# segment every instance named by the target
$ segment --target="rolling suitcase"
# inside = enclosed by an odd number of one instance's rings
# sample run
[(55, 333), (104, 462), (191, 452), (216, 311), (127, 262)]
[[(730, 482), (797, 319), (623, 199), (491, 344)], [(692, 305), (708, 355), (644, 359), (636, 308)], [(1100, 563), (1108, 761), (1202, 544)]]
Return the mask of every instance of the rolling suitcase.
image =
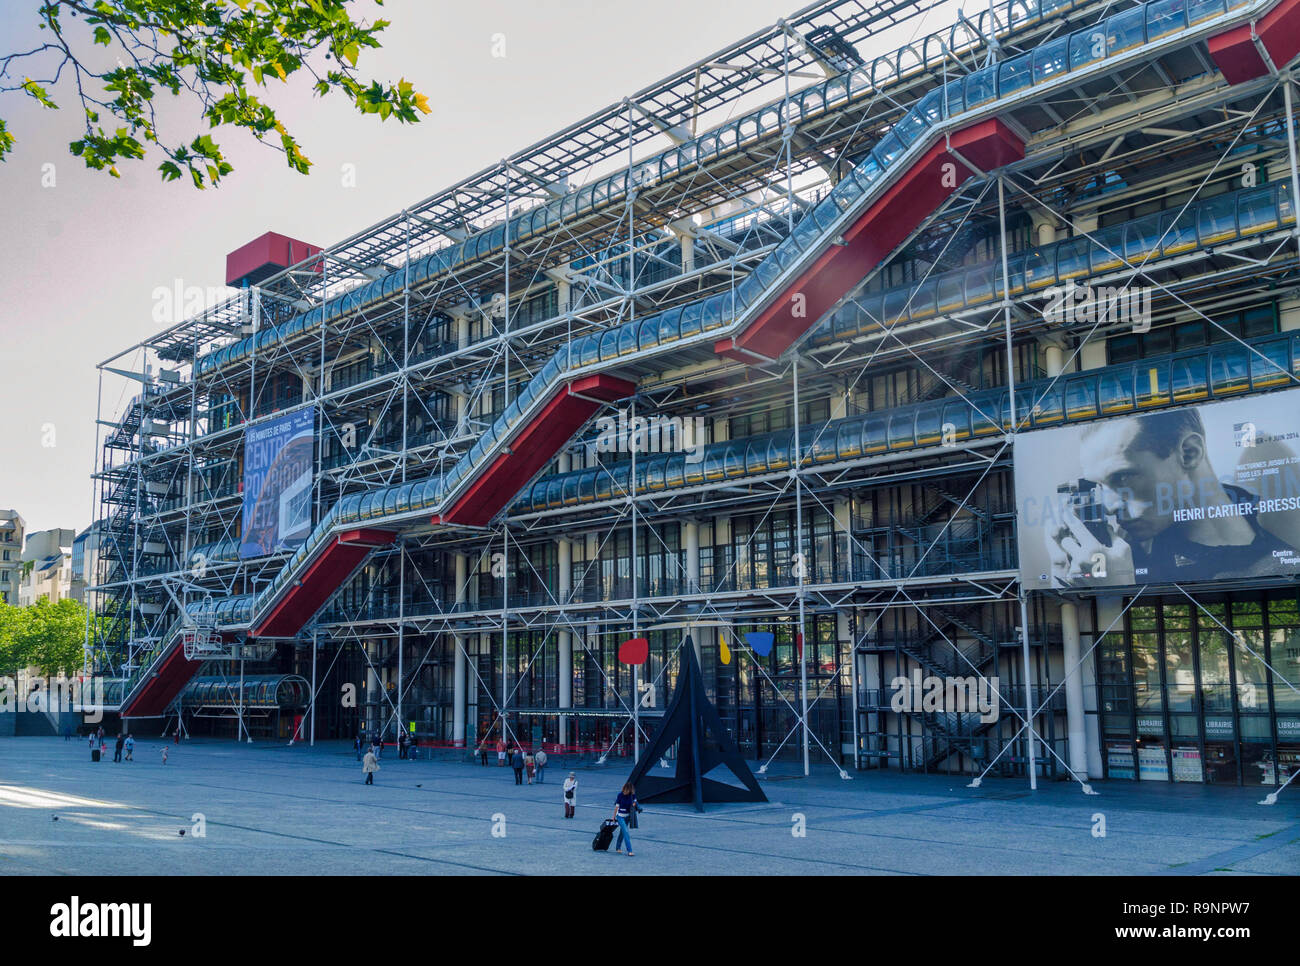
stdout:
[(592, 842), (592, 850), (601, 851), (607, 851), (613, 841), (614, 833), (617, 828), (617, 822), (612, 819), (605, 819)]

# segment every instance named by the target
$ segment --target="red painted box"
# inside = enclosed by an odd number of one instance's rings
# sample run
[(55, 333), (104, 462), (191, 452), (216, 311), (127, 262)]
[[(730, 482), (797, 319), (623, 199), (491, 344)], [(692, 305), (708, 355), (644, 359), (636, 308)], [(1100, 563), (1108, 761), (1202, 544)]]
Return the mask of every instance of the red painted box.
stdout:
[[(320, 252), (322, 248), (273, 232), (268, 232), (230, 253), (227, 257), (226, 274), (226, 285), (238, 287), (246, 281), (250, 284), (256, 284), (267, 278)], [(319, 262), (311, 267), (313, 271), (321, 271), (322, 267)]]

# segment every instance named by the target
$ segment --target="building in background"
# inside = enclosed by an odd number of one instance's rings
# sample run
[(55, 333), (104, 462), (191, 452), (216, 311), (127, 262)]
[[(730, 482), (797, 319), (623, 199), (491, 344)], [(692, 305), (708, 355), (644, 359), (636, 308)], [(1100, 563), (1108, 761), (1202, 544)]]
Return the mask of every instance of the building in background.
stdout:
[(22, 582), (22, 558), (26, 524), (23, 518), (14, 510), (0, 510), (0, 601), (16, 605), (19, 598), (19, 588)]
[(96, 522), (77, 535), (73, 541), (71, 555), (70, 597), (84, 603), (88, 603), (88, 586), (93, 580), (98, 563), (101, 524)]
[[(1300, 319), (1294, 76), (1284, 71), (1300, 45), (1285, 16), (1298, 0), (999, 0), (916, 39), (922, 6), (824, 0), (487, 169), (323, 250), (270, 232), (229, 256), (225, 278), (241, 295), (150, 337), (103, 367), (105, 414), (127, 369), (138, 380), (104, 440), (96, 481), (102, 531), (96, 577), (98, 669), (118, 678), (117, 707), (129, 718), (167, 715), (192, 676), (299, 675), (326, 696), (301, 725), (333, 737), (412, 730), (423, 740), (472, 747), (504, 738), (572, 747), (595, 756), (636, 753), (670, 699), (682, 647), (696, 647), (709, 693), (743, 752), (759, 761), (853, 769), (1276, 785), (1300, 768), (1300, 600), (1294, 575)], [(635, 666), (619, 659), (624, 641), (645, 638), (649, 657)], [(273, 717), (241, 717), (238, 729), (271, 734)], [(1066, 430), (1046, 457), (1030, 437)]]
[(18, 597), (20, 606), (28, 606), (44, 598), (54, 603), (72, 596), (72, 554), (75, 531), (61, 528), (27, 533), (22, 554), (23, 574)]

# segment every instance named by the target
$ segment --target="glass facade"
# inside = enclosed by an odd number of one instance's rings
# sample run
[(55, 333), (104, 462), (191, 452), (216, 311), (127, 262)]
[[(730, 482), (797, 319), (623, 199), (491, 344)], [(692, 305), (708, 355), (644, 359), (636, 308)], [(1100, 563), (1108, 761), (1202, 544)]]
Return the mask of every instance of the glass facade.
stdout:
[(1186, 597), (1136, 601), (1126, 612), (1122, 633), (1109, 634), (1097, 649), (1099, 708), (1106, 778), (1272, 786), (1287, 781), (1300, 766), (1300, 610), (1295, 589), (1201, 597), (1195, 603)]

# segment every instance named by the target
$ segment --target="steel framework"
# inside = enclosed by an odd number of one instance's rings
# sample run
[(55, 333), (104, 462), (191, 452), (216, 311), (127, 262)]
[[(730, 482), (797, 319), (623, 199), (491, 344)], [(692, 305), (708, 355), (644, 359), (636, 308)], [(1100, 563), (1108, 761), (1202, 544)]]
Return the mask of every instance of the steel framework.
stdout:
[[(1235, 347), (1248, 374), (1227, 392), (1275, 391), (1300, 379), (1300, 358), (1285, 331), (1300, 325), (1294, 77), (1285, 60), (1252, 77), (1224, 67), (1222, 36), (1273, 15), (1274, 2), (1002, 2), (921, 36), (928, 5), (825, 0), (741, 41), (102, 363), (95, 482), (104, 531), (88, 665), (120, 678), (123, 708), (206, 594), (230, 601), (205, 639), (255, 637), (258, 598), (297, 574), (292, 552), (240, 560), (240, 468), (244, 431), (288, 411), (312, 406), (319, 421), (313, 496), (316, 521), (354, 499), (356, 523), (393, 532), (266, 665), (311, 676), (310, 739), (319, 701), (344, 652), (359, 654), (366, 680), (360, 723), (381, 734), (412, 723), (426, 739), (475, 747), (498, 739), (636, 753), (673, 685), (675, 655), (689, 631), (714, 697), (743, 749), (763, 765), (795, 753), (804, 774), (823, 757), (839, 770), (901, 767), (1076, 780), (1101, 776), (1096, 653), (1144, 590), (1123, 605), (1020, 586), (1012, 469), (1018, 435), (1059, 419), (1101, 418), (1117, 409), (1067, 414), (1061, 390), (1123, 369), (1105, 356), (1128, 332), (1112, 320), (1062, 321), (1042, 312), (1041, 291), (1068, 282), (1150, 290), (1154, 334), (1202, 324), (1205, 341)], [(868, 165), (924, 163), (913, 118), (934, 118), (941, 157), (955, 159), (961, 178), (873, 259), (863, 261), (776, 354), (743, 333), (663, 351), (635, 328), (723, 297), (739, 319), (746, 283), (778, 284), (764, 274), (828, 211), (853, 215), (850, 187)], [(626, 413), (704, 421), (708, 442), (696, 462), (644, 448), (609, 457), (590, 424), (519, 479), (486, 521), (414, 510), (418, 485), (447, 482), (531, 400), (532, 388), (558, 357), (586, 366), (591, 358), (635, 386)], [(999, 695), (996, 717), (895, 708), (892, 681), (913, 672), (979, 679)], [(993, 119), (1024, 151), (984, 166), (955, 144), (980, 120)], [(612, 658), (620, 639), (649, 634), (654, 648), (644, 676)], [(828, 229), (823, 260), (854, 245), (846, 220)], [(770, 658), (743, 646), (755, 627), (778, 635)], [(364, 509), (377, 493), (398, 494), (410, 510)], [(1283, 688), (1300, 684), (1258, 653)], [(123, 377), (139, 394), (109, 402)], [(871, 60), (885, 37), (907, 41)], [(318, 678), (320, 648), (335, 652)]]

